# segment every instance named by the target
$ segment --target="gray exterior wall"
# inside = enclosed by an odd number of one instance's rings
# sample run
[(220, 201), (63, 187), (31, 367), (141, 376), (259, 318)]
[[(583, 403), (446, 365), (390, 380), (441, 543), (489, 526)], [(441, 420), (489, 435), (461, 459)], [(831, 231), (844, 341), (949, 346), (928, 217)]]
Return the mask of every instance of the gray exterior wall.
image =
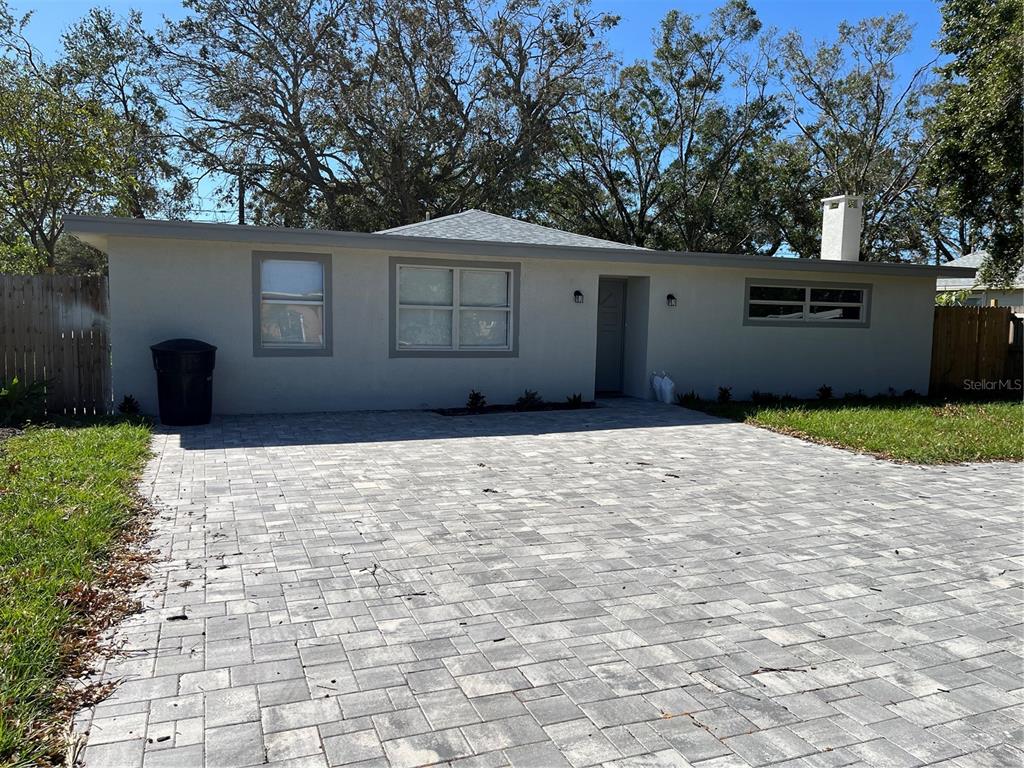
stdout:
[[(521, 264), (518, 357), (396, 358), (389, 356), (389, 251), (190, 240), (117, 237), (108, 240), (114, 397), (133, 394), (147, 413), (156, 410), (156, 383), (148, 345), (172, 337), (195, 337), (218, 346), (214, 386), (216, 413), (288, 412), (462, 406), (470, 389), (480, 390), (493, 403), (513, 401), (527, 387), (554, 401), (576, 392), (592, 398), (596, 347), (596, 297), (600, 275), (628, 276), (625, 388), (627, 394), (644, 395), (649, 371), (665, 369), (673, 376), (678, 389), (713, 396), (718, 386), (731, 386), (735, 397), (746, 398), (752, 389), (810, 397), (824, 383), (837, 391), (927, 390), (935, 276), (821, 275), (789, 271), (524, 258), (507, 260)], [(333, 355), (318, 357), (258, 357), (253, 355), (252, 252), (260, 250), (331, 254)], [(752, 278), (871, 284), (871, 323), (868, 328), (758, 327), (743, 324), (746, 279)], [(583, 305), (572, 302), (575, 289), (586, 294)], [(668, 292), (678, 297), (678, 307), (666, 306)], [(451, 255), (451, 261), (472, 262), (473, 257)]]

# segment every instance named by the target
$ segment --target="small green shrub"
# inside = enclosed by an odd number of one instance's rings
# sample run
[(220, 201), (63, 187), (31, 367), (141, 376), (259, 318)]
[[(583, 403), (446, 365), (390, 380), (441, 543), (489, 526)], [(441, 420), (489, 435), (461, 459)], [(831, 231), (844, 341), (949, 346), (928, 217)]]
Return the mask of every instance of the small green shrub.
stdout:
[(781, 398), (773, 393), (754, 390), (751, 394), (751, 402), (758, 405), (774, 405), (780, 402)]
[(486, 398), (484, 394), (474, 389), (469, 393), (466, 403), (466, 408), (471, 412), (480, 412), (487, 404)]
[(0, 383), (0, 426), (19, 426), (29, 421), (40, 418), (45, 413), (46, 385), (45, 381), (37, 381), (27, 385), (14, 376), (9, 383)]
[(817, 389), (817, 398), (820, 400), (829, 400), (833, 398), (833, 391), (831, 386), (823, 385)]
[(697, 395), (695, 391), (691, 389), (689, 392), (676, 394), (676, 404), (682, 407), (697, 407), (701, 402), (701, 398)]
[(581, 393), (574, 393), (566, 398), (567, 405), (572, 409), (582, 408), (584, 403), (583, 397)]
[(970, 295), (970, 289), (964, 289), (960, 291), (948, 291), (943, 293), (937, 294), (935, 301), (936, 306), (964, 306), (967, 299)]
[(519, 397), (516, 402), (516, 409), (522, 411), (536, 410), (543, 405), (544, 401), (537, 391), (527, 389), (522, 396)]
[(130, 416), (138, 415), (140, 412), (140, 406), (135, 397), (127, 393), (121, 402), (118, 406), (118, 412), (123, 415)]
[(726, 387), (720, 386), (718, 389), (717, 401), (720, 403), (727, 403), (732, 401), (732, 392), (731, 387)]

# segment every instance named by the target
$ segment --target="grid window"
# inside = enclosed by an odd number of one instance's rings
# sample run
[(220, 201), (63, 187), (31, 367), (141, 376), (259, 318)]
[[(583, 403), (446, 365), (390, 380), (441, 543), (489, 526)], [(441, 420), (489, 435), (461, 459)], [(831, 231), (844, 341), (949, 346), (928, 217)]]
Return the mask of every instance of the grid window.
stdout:
[(868, 288), (862, 286), (767, 284), (749, 283), (747, 289), (745, 319), (752, 324), (790, 324), (867, 325)]
[(397, 264), (396, 347), (399, 351), (434, 350), (438, 351), (487, 352), (511, 350), (513, 325), (512, 270), (468, 267), (418, 266)]

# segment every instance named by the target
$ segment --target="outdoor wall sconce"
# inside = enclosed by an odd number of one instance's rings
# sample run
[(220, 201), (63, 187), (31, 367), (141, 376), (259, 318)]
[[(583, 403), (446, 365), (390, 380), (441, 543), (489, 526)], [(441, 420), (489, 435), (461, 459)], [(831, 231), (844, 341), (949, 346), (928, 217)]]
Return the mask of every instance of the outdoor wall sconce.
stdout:
[(673, 307), (677, 306), (678, 301), (675, 295), (671, 293), (669, 293), (666, 298), (666, 302), (668, 307)]
[(584, 294), (579, 290), (575, 290), (573, 294), (573, 299), (575, 303), (580, 304), (584, 304)]

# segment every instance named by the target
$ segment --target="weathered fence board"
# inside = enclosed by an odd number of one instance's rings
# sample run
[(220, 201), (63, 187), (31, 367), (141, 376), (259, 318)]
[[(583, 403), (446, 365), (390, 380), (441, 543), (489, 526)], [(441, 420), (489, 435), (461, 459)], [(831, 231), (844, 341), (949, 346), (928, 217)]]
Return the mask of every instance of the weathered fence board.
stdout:
[(26, 276), (0, 275), (0, 381), (8, 382), (15, 377), (27, 383), (46, 381), (48, 413), (97, 414), (111, 412), (110, 353), (106, 278), (47, 275)]
[(1020, 371), (1014, 372), (1013, 323), (1014, 317), (1010, 309), (1001, 307), (980, 307), (940, 306), (935, 308), (930, 389), (934, 393), (954, 391), (971, 391), (994, 390), (999, 388), (998, 382), (1021, 377)]

